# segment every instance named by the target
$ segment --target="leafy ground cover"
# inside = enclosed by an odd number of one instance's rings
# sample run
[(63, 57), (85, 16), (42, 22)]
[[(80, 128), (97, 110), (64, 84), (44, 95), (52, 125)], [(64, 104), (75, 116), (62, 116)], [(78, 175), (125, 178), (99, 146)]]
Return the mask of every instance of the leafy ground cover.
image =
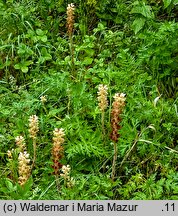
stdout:
[(178, 109), (177, 105), (178, 61), (178, 24), (177, 20), (178, 8), (178, 0), (153, 1), (99, 0), (73, 1), (74, 5), (69, 1), (60, 0), (46, 1), (8, 0), (0, 2), (0, 153), (0, 199), (144, 199), (178, 199)]

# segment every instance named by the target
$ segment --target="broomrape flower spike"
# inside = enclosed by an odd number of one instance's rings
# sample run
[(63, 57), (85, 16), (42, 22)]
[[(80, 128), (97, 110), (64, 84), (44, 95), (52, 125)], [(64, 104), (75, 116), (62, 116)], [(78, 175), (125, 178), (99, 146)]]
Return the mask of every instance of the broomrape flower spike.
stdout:
[(70, 169), (70, 165), (65, 166), (64, 164), (62, 167), (62, 172), (64, 173), (59, 175), (62, 176), (65, 180), (69, 180), (70, 176), (69, 178)]
[(9, 160), (12, 160), (13, 156), (12, 155), (14, 151), (14, 149), (10, 150), (9, 151), (8, 149), (7, 154)]
[(67, 26), (69, 37), (72, 37), (74, 24), (74, 13), (75, 7), (73, 3), (69, 4), (68, 3), (67, 10)]
[(19, 175), (18, 182), (22, 187), (24, 185), (30, 176), (30, 173), (31, 171), (29, 163), (30, 163), (29, 154), (25, 151), (24, 153), (20, 152), (18, 158), (18, 171)]
[(111, 116), (111, 128), (112, 126), (111, 139), (115, 142), (119, 141), (118, 140), (118, 136), (119, 137), (118, 131), (120, 128), (119, 124), (121, 121), (120, 115), (122, 112), (123, 108), (125, 105), (125, 94), (123, 93), (116, 93), (113, 98), (114, 98), (114, 101), (112, 105)]
[(26, 150), (26, 145), (25, 140), (23, 136), (17, 136), (15, 139), (16, 144), (22, 153), (24, 150)]
[(102, 112), (106, 109), (108, 105), (107, 97), (108, 91), (107, 93), (108, 89), (107, 85), (100, 84), (98, 87), (98, 91), (97, 94), (98, 92), (98, 97), (99, 107)]
[(75, 183), (73, 178), (70, 178), (70, 169), (71, 171), (70, 165), (65, 166), (64, 164), (62, 167), (62, 171), (63, 173), (59, 175), (62, 177), (63, 177), (68, 188), (69, 187), (70, 188), (74, 186)]
[(54, 174), (57, 176), (59, 174), (59, 170), (62, 166), (59, 161), (60, 160), (62, 159), (63, 155), (64, 149), (62, 145), (64, 142), (64, 138), (65, 134), (63, 129), (62, 128), (60, 129), (55, 128), (55, 130), (53, 132), (53, 143), (52, 154), (54, 166), (53, 164), (54, 172)]
[(111, 127), (112, 129), (111, 134), (110, 136), (114, 144), (114, 153), (112, 167), (112, 172), (111, 177), (113, 182), (114, 180), (115, 175), (115, 171), (117, 156), (117, 142), (119, 137), (118, 130), (119, 130), (121, 126), (118, 124), (121, 122), (121, 118), (120, 115), (122, 112), (125, 105), (125, 94), (123, 93), (116, 93), (113, 98), (114, 98), (114, 101), (112, 105), (111, 116)]
[(71, 59), (72, 74), (75, 78), (74, 70), (75, 72), (74, 56), (74, 52), (73, 39), (72, 35), (73, 37), (74, 21), (74, 15), (75, 7), (73, 3), (69, 4), (68, 3), (67, 10), (67, 32), (69, 36), (69, 44)]
[(30, 130), (29, 128), (30, 137), (34, 139), (36, 138), (37, 134), (37, 133), (39, 130), (39, 126), (38, 117), (36, 115), (32, 115), (31, 117), (30, 115), (29, 122), (29, 126)]
[(47, 96), (45, 95), (43, 96), (41, 96), (40, 99), (43, 104), (46, 102), (47, 102)]
[(106, 109), (108, 105), (107, 97), (108, 91), (107, 93), (108, 89), (107, 85), (100, 84), (98, 87), (98, 96), (97, 98), (99, 103), (98, 105), (100, 110), (102, 114), (101, 116), (102, 132), (103, 139), (104, 141), (105, 134), (104, 119), (105, 113), (105, 109)]

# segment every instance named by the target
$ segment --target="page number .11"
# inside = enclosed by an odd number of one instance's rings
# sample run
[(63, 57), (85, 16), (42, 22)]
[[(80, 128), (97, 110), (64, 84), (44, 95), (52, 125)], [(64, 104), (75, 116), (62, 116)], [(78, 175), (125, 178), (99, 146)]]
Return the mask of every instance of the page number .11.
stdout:
[[(170, 204), (172, 203), (166, 203), (165, 205), (166, 209), (164, 210), (169, 211), (175, 211), (175, 203)], [(163, 210), (162, 209), (162, 211), (163, 211)]]

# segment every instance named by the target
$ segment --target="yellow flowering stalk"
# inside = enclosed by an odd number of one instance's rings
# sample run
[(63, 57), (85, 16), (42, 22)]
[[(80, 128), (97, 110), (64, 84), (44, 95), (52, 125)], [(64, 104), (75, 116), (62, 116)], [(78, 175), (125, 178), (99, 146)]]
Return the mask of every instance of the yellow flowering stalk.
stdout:
[(11, 160), (13, 159), (13, 155), (14, 149), (10, 150), (8, 150), (7, 153), (8, 159)]
[(26, 150), (26, 145), (25, 140), (23, 136), (17, 136), (15, 139), (16, 144), (20, 152), (22, 152)]
[(98, 101), (98, 105), (100, 110), (102, 114), (101, 118), (102, 130), (103, 138), (105, 135), (104, 121), (105, 111), (108, 105), (107, 96), (108, 92), (108, 88), (107, 85), (100, 84), (98, 87), (98, 98), (97, 96)]
[(30, 115), (29, 122), (29, 130), (30, 136), (32, 139), (36, 139), (37, 137), (37, 133), (39, 130), (39, 126), (38, 117), (36, 115), (32, 115), (31, 117)]
[(64, 172), (59, 175), (64, 178), (65, 183), (68, 188), (69, 188), (73, 187), (75, 183), (74, 179), (70, 177), (70, 169), (71, 171), (70, 165), (65, 166), (64, 164), (62, 167), (62, 172)]
[(47, 103), (47, 97), (48, 96), (44, 95), (40, 97), (40, 99), (43, 105), (46, 101)]
[(19, 154), (18, 161), (18, 172), (19, 174), (18, 183), (22, 186), (26, 183), (29, 178), (31, 173), (31, 169), (29, 164), (30, 162), (29, 155), (25, 150), (24, 153), (20, 152)]

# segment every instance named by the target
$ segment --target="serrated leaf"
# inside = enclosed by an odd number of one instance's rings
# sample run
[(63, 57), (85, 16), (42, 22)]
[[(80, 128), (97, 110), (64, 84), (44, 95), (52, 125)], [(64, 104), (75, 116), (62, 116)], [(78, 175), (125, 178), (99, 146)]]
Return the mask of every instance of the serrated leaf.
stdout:
[(132, 27), (136, 35), (141, 29), (142, 29), (145, 23), (145, 19), (143, 18), (139, 18), (135, 19), (132, 25)]

